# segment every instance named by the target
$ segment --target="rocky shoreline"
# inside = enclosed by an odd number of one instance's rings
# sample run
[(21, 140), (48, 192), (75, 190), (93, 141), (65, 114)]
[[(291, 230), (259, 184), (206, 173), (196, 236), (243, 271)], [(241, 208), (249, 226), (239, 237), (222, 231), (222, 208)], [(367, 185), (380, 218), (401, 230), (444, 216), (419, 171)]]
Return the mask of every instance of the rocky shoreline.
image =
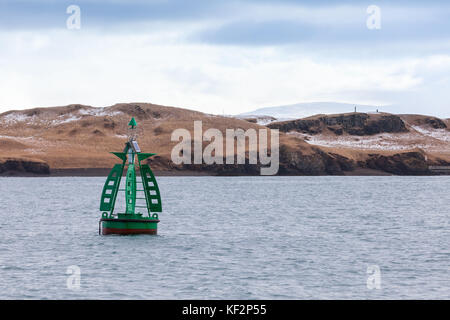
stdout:
[[(450, 175), (450, 170), (441, 170), (437, 173), (430, 168), (434, 166), (446, 166), (450, 168), (450, 164), (444, 161), (430, 163), (421, 152), (407, 152), (386, 156), (378, 154), (372, 154), (364, 161), (356, 161), (337, 154), (327, 153), (320, 150), (310, 155), (304, 154), (300, 151), (290, 150), (283, 150), (280, 154), (280, 161), (279, 176), (318, 176), (329, 175), (352, 176), (358, 175), (365, 176), (394, 175)], [(161, 176), (260, 176), (260, 165), (252, 165), (248, 164), (240, 165), (169, 165), (169, 160), (157, 157), (148, 162), (154, 169), (155, 173)], [(0, 163), (0, 176), (28, 177), (33, 176), (48, 176), (52, 177), (63, 176), (107, 176), (111, 168), (50, 168), (48, 164), (38, 161), (31, 161), (15, 159), (8, 159)]]

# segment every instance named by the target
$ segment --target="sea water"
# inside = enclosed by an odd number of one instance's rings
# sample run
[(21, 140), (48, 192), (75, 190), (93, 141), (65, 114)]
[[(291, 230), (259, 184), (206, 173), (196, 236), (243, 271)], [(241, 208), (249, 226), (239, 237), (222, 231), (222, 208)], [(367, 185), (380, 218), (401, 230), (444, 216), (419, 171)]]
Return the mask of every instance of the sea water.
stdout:
[(396, 177), (158, 177), (163, 204), (157, 236), (99, 236), (98, 229), (100, 196), (105, 178), (97, 177), (0, 178), (0, 299), (429, 299), (450, 299), (450, 177)]

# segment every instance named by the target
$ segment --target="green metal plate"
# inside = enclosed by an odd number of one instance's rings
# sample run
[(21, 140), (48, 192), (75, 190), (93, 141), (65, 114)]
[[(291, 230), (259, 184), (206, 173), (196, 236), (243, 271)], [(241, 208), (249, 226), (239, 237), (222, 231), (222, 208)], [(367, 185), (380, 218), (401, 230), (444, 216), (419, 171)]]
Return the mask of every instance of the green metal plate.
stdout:
[(111, 211), (113, 210), (122, 175), (123, 168), (123, 164), (116, 164), (110, 172), (104, 185), (101, 200), (100, 207), (100, 211)]
[(148, 164), (140, 165), (140, 171), (147, 203), (147, 207), (149, 208), (149, 212), (162, 212), (162, 206), (160, 193), (159, 188), (153, 173)]

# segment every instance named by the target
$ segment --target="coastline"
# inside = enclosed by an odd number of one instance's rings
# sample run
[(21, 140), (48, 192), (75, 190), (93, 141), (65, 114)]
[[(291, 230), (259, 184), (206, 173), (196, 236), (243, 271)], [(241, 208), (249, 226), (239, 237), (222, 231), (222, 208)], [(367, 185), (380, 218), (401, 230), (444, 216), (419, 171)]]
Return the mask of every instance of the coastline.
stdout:
[[(64, 169), (51, 169), (49, 173), (38, 173), (19, 171), (8, 171), (0, 173), (0, 177), (107, 177), (111, 169), (112, 168), (66, 168)], [(213, 176), (215, 175), (200, 172), (196, 171), (190, 171), (186, 170), (182, 171), (160, 171), (154, 170), (155, 175), (162, 176)]]
[[(18, 171), (8, 171), (0, 173), (0, 177), (106, 177), (112, 168), (65, 168), (63, 169), (51, 169), (49, 174)], [(154, 170), (155, 176), (214, 176), (218, 177), (225, 176), (259, 176), (261, 175), (238, 174), (220, 175), (216, 174), (212, 171), (177, 170)], [(365, 168), (357, 168), (352, 171), (345, 171), (344, 174), (338, 175), (307, 175), (289, 174), (275, 175), (278, 176), (346, 176), (350, 177), (359, 176), (400, 176), (380, 170)], [(437, 176), (441, 175), (448, 176), (449, 174), (441, 174), (432, 173), (428, 174), (419, 174), (422, 176)], [(404, 176), (417, 176), (412, 174), (407, 175), (401, 175)]]

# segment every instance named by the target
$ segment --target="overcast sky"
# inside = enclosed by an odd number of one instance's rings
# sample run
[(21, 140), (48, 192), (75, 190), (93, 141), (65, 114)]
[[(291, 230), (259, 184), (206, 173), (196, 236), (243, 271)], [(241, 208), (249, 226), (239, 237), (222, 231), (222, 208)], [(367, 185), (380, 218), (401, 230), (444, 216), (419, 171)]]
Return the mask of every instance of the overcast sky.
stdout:
[[(211, 113), (235, 114), (263, 107), (318, 101), (330, 101), (380, 105), (396, 105), (399, 112), (418, 113), (450, 117), (450, 1), (382, 0), (359, 1), (229, 0), (112, 0), (108, 1), (90, 0), (72, 1), (50, 0), (0, 1), (0, 112), (42, 106), (54, 106), (79, 103), (97, 106), (106, 106), (121, 102), (145, 102), (189, 108)], [(67, 29), (66, 22), (71, 14), (66, 13), (67, 7), (74, 4), (81, 8), (81, 29)], [(366, 22), (371, 15), (366, 11), (370, 5), (377, 5), (381, 11), (381, 29), (369, 29)]]

